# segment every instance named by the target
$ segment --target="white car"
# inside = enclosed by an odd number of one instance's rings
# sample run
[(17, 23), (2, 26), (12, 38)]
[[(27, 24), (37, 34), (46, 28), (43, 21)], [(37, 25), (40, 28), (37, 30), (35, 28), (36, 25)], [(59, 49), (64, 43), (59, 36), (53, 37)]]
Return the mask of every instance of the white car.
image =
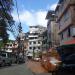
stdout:
[(36, 61), (40, 61), (40, 58), (37, 57), (33, 59)]

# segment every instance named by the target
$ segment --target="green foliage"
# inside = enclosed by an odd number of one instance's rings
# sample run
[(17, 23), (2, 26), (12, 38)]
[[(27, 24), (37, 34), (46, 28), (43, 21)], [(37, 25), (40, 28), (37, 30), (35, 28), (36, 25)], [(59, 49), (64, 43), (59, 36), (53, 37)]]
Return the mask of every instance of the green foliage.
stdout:
[[(5, 44), (1, 39), (0, 44), (0, 48), (3, 48)], [(8, 40), (5, 42), (9, 42), (7, 43), (13, 42), (13, 40)]]
[(7, 28), (9, 31), (10, 27), (12, 27), (14, 23), (13, 18), (11, 15), (12, 8), (13, 4), (13, 0), (0, 0), (0, 38), (2, 38), (4, 44), (5, 43), (6, 43), (8, 39), (9, 36), (7, 32)]
[(0, 48), (4, 47), (4, 44), (1, 40), (0, 43)]

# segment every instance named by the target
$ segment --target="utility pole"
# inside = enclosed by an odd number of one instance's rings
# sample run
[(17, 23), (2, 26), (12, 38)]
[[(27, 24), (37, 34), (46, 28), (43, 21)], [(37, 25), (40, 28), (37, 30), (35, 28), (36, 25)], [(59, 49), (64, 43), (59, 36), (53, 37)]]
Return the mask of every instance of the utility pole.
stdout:
[(33, 60), (35, 56), (34, 48), (33, 46)]
[(18, 43), (18, 47), (17, 56), (17, 60), (18, 64), (19, 62), (20, 53), (22, 49), (22, 44), (23, 46), (21, 39), (21, 35), (20, 35), (22, 32), (21, 22), (18, 27), (18, 31), (19, 31), (17, 39)]

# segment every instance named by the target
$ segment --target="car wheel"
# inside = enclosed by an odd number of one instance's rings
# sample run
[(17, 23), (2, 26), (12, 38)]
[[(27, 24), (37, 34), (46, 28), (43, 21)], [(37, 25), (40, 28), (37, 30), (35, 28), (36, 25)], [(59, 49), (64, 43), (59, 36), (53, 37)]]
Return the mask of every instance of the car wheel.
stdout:
[(12, 64), (11, 60), (8, 64), (8, 66), (11, 66)]
[(5, 61), (4, 59), (1, 66), (4, 67), (5, 65)]
[(8, 63), (8, 66), (11, 66), (11, 63)]

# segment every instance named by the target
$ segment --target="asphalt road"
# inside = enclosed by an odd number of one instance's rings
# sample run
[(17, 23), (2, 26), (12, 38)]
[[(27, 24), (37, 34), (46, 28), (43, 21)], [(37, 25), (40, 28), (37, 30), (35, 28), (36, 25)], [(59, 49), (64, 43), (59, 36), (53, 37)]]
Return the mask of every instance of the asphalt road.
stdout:
[(0, 70), (0, 75), (33, 75), (33, 73), (27, 68), (25, 64), (19, 64), (21, 65), (16, 65), (8, 67), (2, 68)]
[(17, 65), (15, 64), (9, 67), (8, 66), (0, 68), (0, 75), (53, 75), (49, 73), (45, 73), (37, 74), (33, 73), (30, 69), (27, 68), (26, 64), (21, 64)]

